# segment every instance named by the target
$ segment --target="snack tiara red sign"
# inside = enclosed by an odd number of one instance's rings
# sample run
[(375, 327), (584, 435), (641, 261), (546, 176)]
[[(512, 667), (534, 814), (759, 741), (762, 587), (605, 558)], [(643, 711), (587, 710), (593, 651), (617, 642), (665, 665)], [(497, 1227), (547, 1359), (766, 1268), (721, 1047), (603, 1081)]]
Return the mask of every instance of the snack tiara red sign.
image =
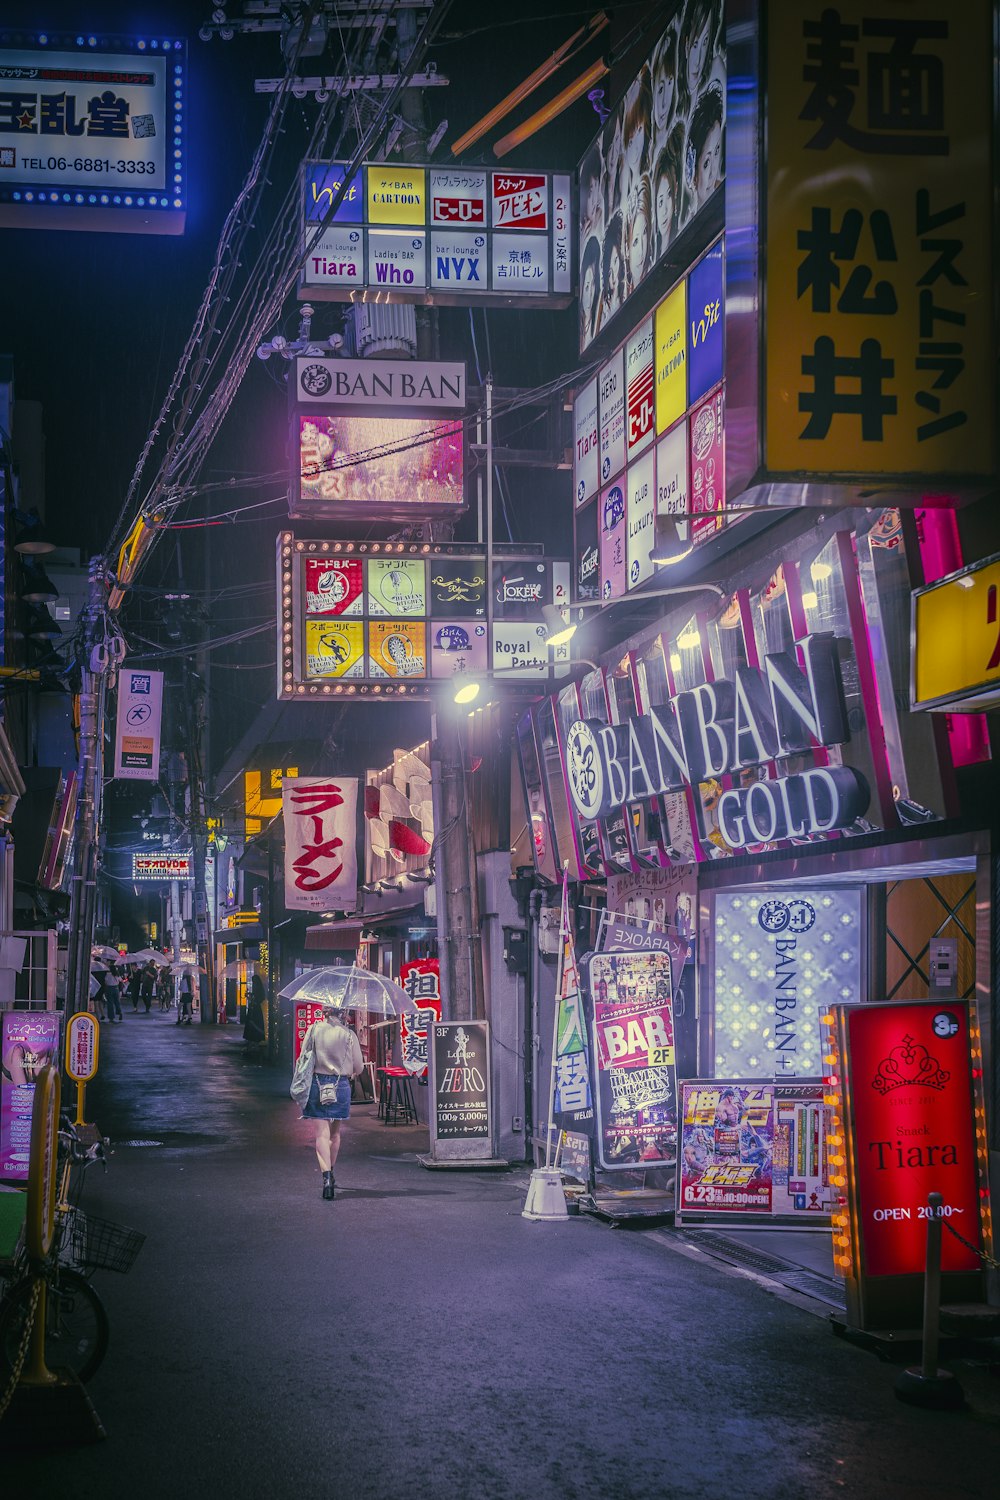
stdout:
[(162, 881), (191, 879), (193, 875), (193, 859), (191, 852), (182, 854), (132, 854), (132, 881)]

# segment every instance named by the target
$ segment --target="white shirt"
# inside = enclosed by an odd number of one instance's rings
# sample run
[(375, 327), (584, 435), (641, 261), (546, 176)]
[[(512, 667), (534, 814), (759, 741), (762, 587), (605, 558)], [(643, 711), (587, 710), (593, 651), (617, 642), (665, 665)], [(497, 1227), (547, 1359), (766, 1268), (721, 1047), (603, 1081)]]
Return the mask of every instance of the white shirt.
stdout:
[(329, 1022), (324, 1019), (313, 1024), (313, 1041), (315, 1060), (315, 1071), (321, 1073), (334, 1073), (347, 1077), (359, 1076), (364, 1068), (364, 1061), (357, 1035), (341, 1022)]

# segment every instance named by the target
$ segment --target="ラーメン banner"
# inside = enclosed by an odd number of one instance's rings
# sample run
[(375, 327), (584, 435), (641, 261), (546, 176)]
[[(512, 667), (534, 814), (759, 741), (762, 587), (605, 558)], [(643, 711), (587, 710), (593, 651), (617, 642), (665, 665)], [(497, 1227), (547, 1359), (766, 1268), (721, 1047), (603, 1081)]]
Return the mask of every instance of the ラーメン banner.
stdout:
[(862, 480), (867, 474), (989, 476), (995, 469), (993, 267), (993, 7), (984, 0), (946, 6), (934, 0), (887, 5), (871, 0), (803, 0), (792, 8), (772, 4), (766, 77), (766, 470)]
[(357, 904), (356, 808), (358, 783), (356, 778), (324, 777), (284, 778), (282, 789), (282, 801), (285, 835), (285, 904), (288, 909), (318, 911), (331, 909), (354, 910)]
[(119, 674), (114, 773), (115, 779), (158, 781), (163, 683), (163, 673), (158, 671), (136, 670), (125, 666)]

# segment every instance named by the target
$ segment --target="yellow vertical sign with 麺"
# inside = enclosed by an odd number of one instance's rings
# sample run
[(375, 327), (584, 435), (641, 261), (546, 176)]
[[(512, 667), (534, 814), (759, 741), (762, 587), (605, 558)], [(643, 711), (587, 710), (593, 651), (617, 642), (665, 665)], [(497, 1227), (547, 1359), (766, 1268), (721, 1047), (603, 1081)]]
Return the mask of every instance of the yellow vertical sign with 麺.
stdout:
[(657, 435), (664, 433), (687, 410), (687, 350), (686, 281), (682, 280), (656, 308), (654, 322), (655, 392), (655, 418)]
[(771, 473), (863, 478), (870, 475), (983, 477), (995, 471), (992, 276), (992, 24), (989, 0), (946, 5), (937, 0), (801, 0), (791, 8), (772, 0), (767, 66), (766, 263), (766, 469)]

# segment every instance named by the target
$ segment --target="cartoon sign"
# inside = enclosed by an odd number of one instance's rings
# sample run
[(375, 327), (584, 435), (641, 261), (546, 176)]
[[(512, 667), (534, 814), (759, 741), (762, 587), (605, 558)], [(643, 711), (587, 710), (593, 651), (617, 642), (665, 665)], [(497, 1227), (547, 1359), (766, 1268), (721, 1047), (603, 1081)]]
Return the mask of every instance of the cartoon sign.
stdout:
[(363, 612), (363, 565), (360, 559), (321, 558), (306, 558), (304, 583), (306, 613), (312, 615), (356, 616)]
[(373, 619), (368, 626), (368, 654), (367, 659), (368, 675), (373, 678), (395, 678), (426, 677), (427, 671), (426, 624), (399, 620), (384, 622)]
[(310, 678), (353, 678), (364, 674), (364, 625), (359, 621), (330, 621), (307, 619), (305, 625), (306, 676)]

